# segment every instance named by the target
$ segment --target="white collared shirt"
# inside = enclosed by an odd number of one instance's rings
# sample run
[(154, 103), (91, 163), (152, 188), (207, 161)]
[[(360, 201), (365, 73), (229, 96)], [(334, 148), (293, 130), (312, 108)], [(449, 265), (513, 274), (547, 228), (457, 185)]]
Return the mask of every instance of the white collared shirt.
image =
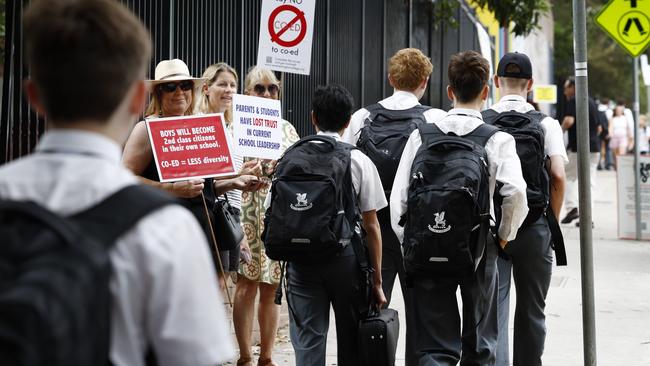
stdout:
[[(544, 151), (547, 156), (561, 156), (565, 164), (569, 163), (564, 143), (563, 132), (560, 123), (556, 120), (548, 116), (540, 122), (544, 131)], [(491, 109), (499, 113), (510, 111), (514, 111), (524, 113), (534, 110), (534, 108), (531, 104), (527, 103), (526, 99), (518, 95), (506, 95), (497, 103), (491, 106)]]
[[(392, 110), (406, 110), (420, 104), (418, 99), (413, 93), (405, 91), (395, 90), (393, 95), (379, 102), (384, 108)], [(348, 127), (344, 132), (342, 136), (342, 140), (355, 146), (359, 137), (359, 133), (364, 124), (365, 119), (371, 114), (366, 108), (361, 108), (352, 115), (350, 123)], [(448, 113), (442, 110), (433, 108), (424, 112), (424, 116), (427, 122), (428, 123), (432, 123), (444, 117)]]
[[(503, 184), (499, 192), (503, 197), (501, 222), (498, 231), (500, 238), (510, 241), (515, 239), (518, 230), (528, 213), (526, 190), (526, 184), (523, 178), (519, 159), (516, 152), (515, 141), (511, 135), (503, 132), (496, 132), (487, 142), (485, 148), (488, 157), (489, 171), (489, 185), (490, 197), (493, 197), (497, 181)], [(390, 198), (391, 216), (391, 226), (401, 243), (404, 237), (404, 228), (398, 224), (407, 207), (408, 191), (412, 164), (416, 154), (422, 143), (419, 130), (415, 129), (407, 142), (399, 164)], [(458, 135), (465, 135), (471, 132), (484, 122), (479, 111), (466, 109), (451, 109), (446, 117), (435, 123), (444, 133), (453, 132)], [(494, 218), (493, 200), (490, 198), (491, 212)]]
[[(110, 358), (114, 366), (144, 366), (144, 356), (148, 346), (153, 348), (159, 365), (215, 365), (232, 359), (235, 354), (212, 262), (205, 237), (196, 220), (189, 211), (177, 205), (170, 205), (150, 214), (144, 218), (117, 241), (110, 254), (113, 272), (109, 287), (112, 297)], [(5, 199), (34, 201), (61, 215), (71, 215), (89, 208), (123, 187), (138, 183), (137, 178), (120, 164), (121, 150), (113, 141), (99, 134), (77, 130), (52, 130), (44, 135), (33, 154), (0, 167), (0, 198)]]
[[(361, 212), (378, 211), (388, 205), (378, 172), (373, 162), (367, 156), (357, 149), (351, 150), (351, 171), (353, 187), (357, 197), (357, 203)], [(319, 131), (318, 135), (333, 137), (336, 141), (341, 141), (341, 136), (335, 132), (327, 132)], [(265, 208), (269, 208), (271, 201), (271, 191), (270, 189), (265, 202)], [(318, 140), (313, 143), (320, 143)]]

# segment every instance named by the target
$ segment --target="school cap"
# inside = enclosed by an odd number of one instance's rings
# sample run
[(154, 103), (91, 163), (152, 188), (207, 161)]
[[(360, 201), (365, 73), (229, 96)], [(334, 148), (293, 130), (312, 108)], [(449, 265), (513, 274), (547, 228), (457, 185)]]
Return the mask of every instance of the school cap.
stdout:
[[(526, 55), (522, 53), (515, 52), (513, 53), (507, 53), (503, 56), (499, 62), (497, 70), (497, 77), (505, 77), (525, 79), (532, 79), (532, 66), (530, 60)], [(515, 65), (519, 67), (519, 72), (507, 72), (506, 70), (509, 65)]]

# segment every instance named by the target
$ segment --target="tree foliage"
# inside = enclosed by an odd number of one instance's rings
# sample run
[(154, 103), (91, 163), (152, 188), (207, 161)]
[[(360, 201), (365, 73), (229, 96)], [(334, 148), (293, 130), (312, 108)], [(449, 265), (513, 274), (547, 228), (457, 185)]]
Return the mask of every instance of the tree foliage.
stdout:
[(547, 0), (475, 0), (474, 2), (484, 9), (486, 8), (492, 12), (502, 28), (507, 28), (512, 21), (513, 25), (512, 32), (516, 35), (526, 35), (538, 28), (539, 20), (549, 11), (550, 7)]
[[(590, 95), (597, 98), (607, 97), (613, 100), (620, 99), (626, 100), (627, 105), (631, 107), (632, 96), (633, 70), (632, 58), (611, 38), (595, 23), (595, 17), (608, 0), (587, 0), (586, 4), (587, 36), (587, 50)], [(565, 0), (553, 0), (552, 4), (554, 19), (554, 67), (555, 80), (560, 83), (568, 77), (574, 75), (573, 22), (572, 2)], [(646, 110), (646, 89), (640, 78), (640, 101), (642, 111)]]

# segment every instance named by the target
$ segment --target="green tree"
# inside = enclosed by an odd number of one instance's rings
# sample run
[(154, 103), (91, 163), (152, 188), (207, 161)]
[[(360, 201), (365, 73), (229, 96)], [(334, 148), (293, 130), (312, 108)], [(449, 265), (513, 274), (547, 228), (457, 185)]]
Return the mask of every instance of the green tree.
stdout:
[[(538, 24), (541, 18), (548, 12), (550, 8), (548, 0), (466, 0), (494, 13), (496, 18), (502, 28), (509, 27), (512, 22), (513, 26), (512, 32), (517, 35), (525, 35), (538, 28)], [(458, 26), (453, 16), (458, 8), (459, 2), (464, 0), (433, 0), (433, 16), (437, 24), (445, 24), (453, 26)]]
[(549, 11), (550, 7), (547, 0), (475, 0), (476, 4), (485, 9), (486, 8), (492, 12), (499, 23), (501, 28), (506, 28), (513, 24), (512, 32), (516, 35), (526, 35), (538, 28), (538, 24), (541, 18)]
[[(595, 23), (595, 16), (608, 0), (587, 0), (587, 36), (588, 58), (589, 86), (590, 95), (597, 98), (606, 97), (614, 100), (619, 99), (624, 99), (630, 108), (633, 97), (632, 92), (633, 73), (632, 57), (628, 54)], [(573, 31), (572, 2), (565, 0), (552, 0), (552, 9), (555, 23), (554, 28), (554, 67), (555, 80), (560, 83), (568, 77), (574, 75)], [(640, 99), (642, 112), (647, 110), (646, 89), (640, 78)]]

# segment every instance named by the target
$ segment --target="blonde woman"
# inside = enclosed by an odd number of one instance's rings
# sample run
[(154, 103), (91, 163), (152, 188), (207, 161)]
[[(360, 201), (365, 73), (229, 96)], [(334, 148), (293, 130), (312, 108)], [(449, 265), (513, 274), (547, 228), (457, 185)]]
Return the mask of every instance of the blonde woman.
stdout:
[[(265, 254), (264, 246), (261, 236), (263, 230), (264, 202), (268, 193), (268, 187), (255, 192), (244, 192), (242, 196), (242, 223), (250, 248), (252, 259), (247, 263), (241, 263), (236, 287), (233, 317), (236, 335), (240, 351), (240, 358), (236, 365), (252, 366), (251, 342), (253, 325), (255, 298), (259, 289), (258, 319), (261, 336), (261, 350), (257, 366), (277, 366), (272, 360), (272, 350), (278, 326), (279, 312), (280, 307), (274, 303), (275, 292), (280, 280), (280, 267), (278, 262), (269, 259)], [(272, 99), (280, 99), (280, 82), (272, 71), (254, 66), (247, 74), (244, 87), (244, 94)], [(287, 121), (282, 120), (282, 151), (300, 139), (294, 127)], [(272, 177), (275, 161), (261, 162), (261, 176), (268, 178)]]
[[(232, 137), (233, 130), (232, 117), (232, 97), (237, 92), (238, 82), (238, 76), (236, 71), (226, 63), (220, 62), (207, 67), (201, 77), (206, 80), (202, 87), (200, 97), (198, 101), (198, 109), (200, 113), (223, 113), (225, 118), (226, 126)], [(221, 278), (220, 287), (224, 290), (229, 272), (238, 272), (240, 257), (240, 250), (244, 252), (245, 262), (251, 256), (245, 236), (243, 240), (235, 249), (228, 251), (220, 251), (220, 255), (226, 276)], [(243, 174), (261, 175), (261, 165), (254, 160), (243, 164), (243, 157), (233, 153), (233, 159), (236, 170)], [(242, 191), (238, 189), (233, 189), (226, 192), (229, 203), (238, 213), (241, 209)], [(214, 184), (220, 187), (222, 180), (216, 180)], [(258, 190), (262, 185), (255, 186)]]

